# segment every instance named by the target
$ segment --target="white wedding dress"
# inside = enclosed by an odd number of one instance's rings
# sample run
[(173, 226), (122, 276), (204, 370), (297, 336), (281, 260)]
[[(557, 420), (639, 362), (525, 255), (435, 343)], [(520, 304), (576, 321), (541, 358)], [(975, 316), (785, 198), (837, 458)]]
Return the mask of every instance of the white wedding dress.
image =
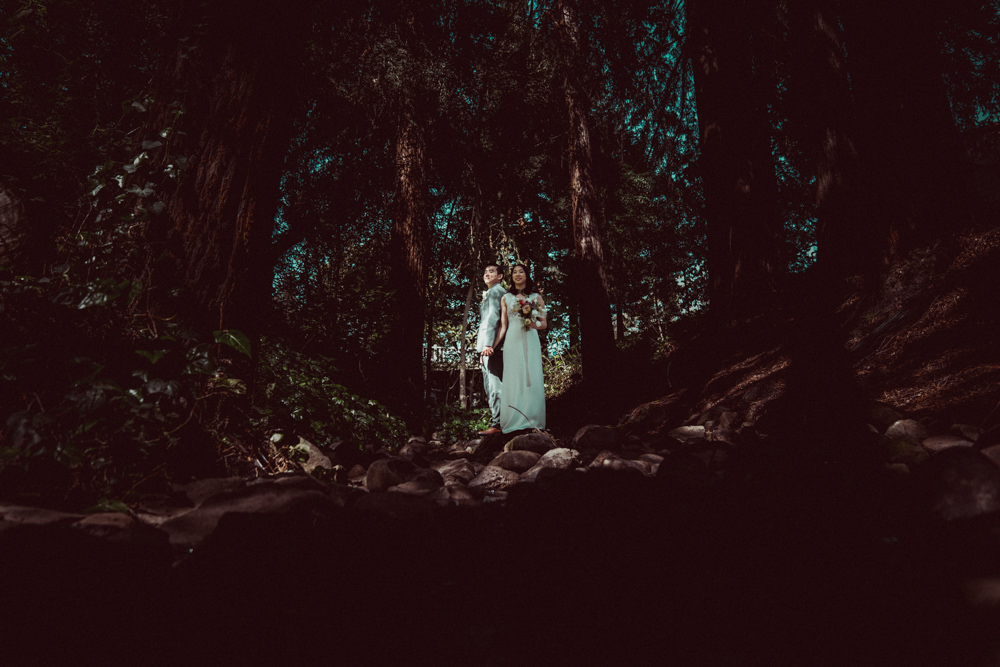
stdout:
[[(503, 296), (503, 306), (507, 310), (508, 324), (503, 345), (503, 371), (500, 418), (501, 429), (505, 433), (534, 428), (545, 429), (545, 392), (542, 373), (542, 365), (539, 335), (536, 329), (524, 330), (521, 317), (517, 312), (517, 298), (509, 293)], [(539, 295), (533, 294), (528, 297), (533, 300)], [(546, 316), (543, 309), (541, 316)]]

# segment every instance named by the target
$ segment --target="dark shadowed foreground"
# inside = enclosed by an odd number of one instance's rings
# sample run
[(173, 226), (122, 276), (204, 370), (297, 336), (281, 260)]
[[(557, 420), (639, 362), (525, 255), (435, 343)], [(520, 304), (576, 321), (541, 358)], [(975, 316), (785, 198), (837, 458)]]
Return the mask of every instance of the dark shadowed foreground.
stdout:
[(179, 553), (162, 532), (138, 523), (70, 527), (69, 520), (35, 524), (7, 520), (0, 524), (0, 619), (6, 664), (373, 664), (989, 665), (1000, 656), (996, 627), (1000, 600), (1000, 521), (995, 514), (947, 523), (919, 514), (898, 515), (898, 501), (908, 489), (835, 469), (816, 469), (793, 477), (748, 478), (738, 483), (696, 482), (666, 473), (648, 479), (621, 472), (570, 474), (521, 486), (502, 504), (436, 507), (417, 496), (388, 493), (400, 502), (390, 511), (340, 502), (304, 477), (289, 482), (282, 511), (225, 513), (209, 538), (189, 553)]

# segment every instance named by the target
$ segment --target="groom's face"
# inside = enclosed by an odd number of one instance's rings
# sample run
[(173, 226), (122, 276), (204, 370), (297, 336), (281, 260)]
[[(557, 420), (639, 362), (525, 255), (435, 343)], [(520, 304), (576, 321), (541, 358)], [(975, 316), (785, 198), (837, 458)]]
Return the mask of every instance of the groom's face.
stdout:
[(496, 266), (487, 266), (484, 271), (483, 278), (484, 282), (487, 286), (491, 286), (497, 282), (502, 275), (498, 271)]

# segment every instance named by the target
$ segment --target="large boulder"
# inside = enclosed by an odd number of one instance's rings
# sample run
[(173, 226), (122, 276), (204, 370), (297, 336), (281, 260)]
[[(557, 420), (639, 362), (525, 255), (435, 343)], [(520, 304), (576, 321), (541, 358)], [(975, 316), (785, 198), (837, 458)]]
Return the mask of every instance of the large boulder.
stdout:
[(431, 464), (431, 468), (438, 471), (444, 481), (445, 485), (450, 485), (458, 483), (464, 485), (469, 483), (478, 473), (482, 469), (482, 464), (475, 463), (466, 459), (453, 459), (449, 460), (437, 461)]
[(481, 489), (488, 493), (490, 492), (503, 491), (513, 486), (519, 481), (520, 477), (518, 473), (495, 466), (486, 465), (479, 473), (467, 486), (471, 489)]
[(492, 460), (489, 465), (498, 467), (518, 473), (522, 473), (526, 471), (536, 464), (541, 457), (539, 453), (527, 450), (517, 450), (515, 451), (506, 451), (501, 453)]
[(990, 458), (970, 447), (951, 447), (933, 455), (916, 470), (915, 480), (918, 497), (917, 502), (934, 516), (948, 520), (966, 518), (1000, 511), (1000, 468)]
[(522, 481), (536, 481), (551, 474), (576, 468), (580, 465), (580, 455), (577, 450), (566, 448), (555, 448), (545, 453), (532, 468), (521, 475)]
[(418, 469), (411, 460), (401, 457), (389, 457), (373, 461), (368, 467), (366, 475), (366, 486), (369, 491), (376, 492), (386, 491), (391, 487), (413, 479)]
[(619, 438), (619, 434), (617, 429), (609, 426), (603, 426), (595, 424), (590, 424), (582, 427), (577, 431), (572, 440), (573, 447), (578, 450), (601, 450), (612, 449), (617, 445)]
[(512, 451), (525, 450), (543, 454), (558, 446), (551, 437), (545, 433), (539, 432), (533, 432), (513, 437), (504, 447), (504, 451)]

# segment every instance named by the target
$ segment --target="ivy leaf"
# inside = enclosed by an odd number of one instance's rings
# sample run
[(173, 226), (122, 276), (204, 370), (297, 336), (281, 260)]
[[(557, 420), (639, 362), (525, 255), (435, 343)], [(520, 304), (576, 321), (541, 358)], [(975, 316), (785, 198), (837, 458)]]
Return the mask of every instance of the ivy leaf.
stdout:
[(251, 356), (251, 343), (247, 336), (239, 330), (232, 329), (228, 330), (218, 330), (214, 332), (215, 342), (226, 345), (249, 357)]

